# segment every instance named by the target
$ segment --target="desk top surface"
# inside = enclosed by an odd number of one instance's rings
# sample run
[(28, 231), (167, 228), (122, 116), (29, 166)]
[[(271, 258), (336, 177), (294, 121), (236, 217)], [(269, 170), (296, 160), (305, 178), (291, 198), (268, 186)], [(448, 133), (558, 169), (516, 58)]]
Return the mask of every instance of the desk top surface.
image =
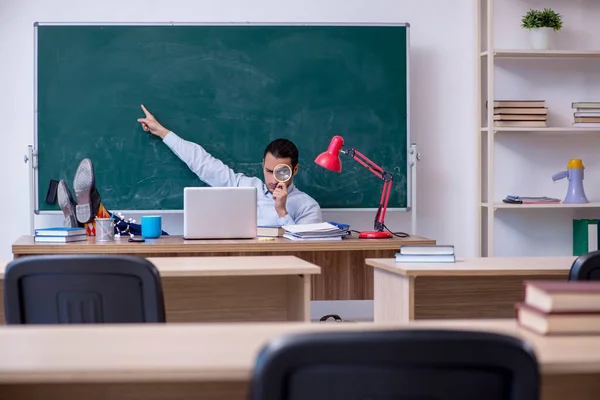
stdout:
[(396, 263), (394, 258), (366, 258), (366, 264), (378, 269), (382, 269), (396, 274), (410, 276), (469, 276), (502, 275), (555, 275), (560, 276), (567, 275), (576, 256), (562, 256), (560, 257), (489, 257), (457, 259), (455, 263)]
[(263, 241), (257, 238), (253, 239), (225, 240), (184, 240), (182, 236), (166, 236), (156, 239), (148, 239), (143, 243), (130, 243), (126, 237), (117, 238), (112, 242), (97, 243), (94, 237), (90, 237), (87, 241), (67, 243), (35, 243), (32, 235), (26, 235), (20, 237), (12, 246), (13, 255), (50, 254), (96, 253), (113, 254), (162, 254), (160, 255), (211, 252), (235, 253), (246, 252), (309, 251), (340, 250), (398, 250), (402, 244), (435, 244), (435, 240), (415, 236), (407, 238), (369, 239), (348, 238), (340, 241), (317, 241), (313, 242), (293, 241), (281, 238), (276, 238), (272, 241)]
[(268, 340), (282, 334), (310, 331), (434, 328), (480, 330), (502, 333), (519, 337), (531, 343), (544, 373), (600, 373), (600, 336), (569, 336), (542, 337), (519, 328), (513, 320), (456, 320), (448, 321), (418, 320), (408, 324), (384, 325), (368, 323), (295, 323), (229, 324), (160, 324), (109, 326), (54, 326), (14, 325), (0, 328), (0, 383), (35, 382), (43, 383), (66, 382), (180, 381), (184, 380), (205, 381), (249, 381), (257, 353)]
[[(277, 275), (320, 274), (322, 269), (318, 266), (294, 256), (274, 256), (239, 256), (217, 257), (152, 257), (146, 258), (155, 265), (162, 278), (173, 277), (197, 277), (220, 276), (258, 276)], [(5, 269), (9, 261), (0, 261), (0, 280), (4, 277)]]

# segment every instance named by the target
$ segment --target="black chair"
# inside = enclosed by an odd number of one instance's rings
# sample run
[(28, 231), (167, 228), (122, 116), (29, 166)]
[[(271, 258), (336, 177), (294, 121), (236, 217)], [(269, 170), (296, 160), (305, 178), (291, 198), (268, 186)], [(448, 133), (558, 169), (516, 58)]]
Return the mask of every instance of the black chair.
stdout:
[(392, 331), (363, 331), (323, 332), (282, 336), (269, 342), (257, 356), (250, 391), (250, 400), (346, 400), (350, 399), (371, 400), (389, 399), (404, 400), (538, 400), (540, 382), (537, 359), (530, 347), (517, 338), (493, 333), (443, 330), (396, 330)]
[(124, 323), (165, 322), (165, 315), (161, 281), (156, 267), (146, 259), (132, 256), (110, 255), (43, 255), (19, 258), (9, 263), (6, 269), (4, 280), (4, 295), (6, 320), (7, 324), (65, 324), (88, 323)]
[(568, 281), (586, 280), (600, 280), (600, 251), (593, 251), (578, 257), (573, 263), (569, 272)]

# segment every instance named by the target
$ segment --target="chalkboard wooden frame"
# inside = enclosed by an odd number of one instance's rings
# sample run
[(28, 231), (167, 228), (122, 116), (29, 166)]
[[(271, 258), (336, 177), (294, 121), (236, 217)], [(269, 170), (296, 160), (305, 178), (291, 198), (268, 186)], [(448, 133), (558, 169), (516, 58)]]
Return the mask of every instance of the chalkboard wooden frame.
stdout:
[[(315, 23), (293, 22), (280, 23), (276, 22), (234, 23), (199, 22), (195, 23), (176, 23), (158, 22), (146, 23), (124, 22), (120, 23), (88, 22), (68, 22), (64, 23), (50, 22), (35, 22), (34, 27), (34, 49), (34, 144), (30, 152), (30, 166), (32, 170), (30, 174), (31, 199), (34, 214), (50, 214), (61, 213), (57, 210), (42, 210), (39, 203), (40, 193), (45, 193), (47, 189), (44, 184), (40, 186), (37, 161), (38, 137), (38, 112), (37, 108), (38, 94), (38, 27), (43, 25), (66, 26), (184, 26), (285, 26), (392, 26), (406, 27), (406, 100), (407, 114), (406, 147), (407, 151), (406, 160), (407, 167), (406, 172), (406, 207), (389, 207), (389, 211), (414, 211), (416, 197), (414, 191), (416, 146), (411, 141), (410, 126), (410, 25), (406, 23)], [(159, 209), (145, 210), (124, 210), (114, 210), (121, 211), (175, 213), (181, 213), (182, 209), (176, 210)], [(324, 210), (339, 211), (363, 211), (373, 210), (377, 208), (324, 208)], [(345, 165), (356, 162), (343, 155), (342, 161)], [(377, 155), (364, 154), (370, 157), (377, 163)], [(353, 143), (346, 143), (352, 147)], [(375, 175), (371, 179), (376, 180)]]

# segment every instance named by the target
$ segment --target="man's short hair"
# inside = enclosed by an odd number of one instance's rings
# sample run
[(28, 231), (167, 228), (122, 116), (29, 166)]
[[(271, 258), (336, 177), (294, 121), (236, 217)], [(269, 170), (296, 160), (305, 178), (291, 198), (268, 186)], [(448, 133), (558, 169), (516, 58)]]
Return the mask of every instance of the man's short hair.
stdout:
[(292, 170), (296, 167), (298, 163), (298, 150), (294, 143), (287, 139), (282, 138), (278, 138), (269, 143), (266, 148), (264, 152), (263, 159), (267, 153), (271, 153), (275, 158), (291, 158)]

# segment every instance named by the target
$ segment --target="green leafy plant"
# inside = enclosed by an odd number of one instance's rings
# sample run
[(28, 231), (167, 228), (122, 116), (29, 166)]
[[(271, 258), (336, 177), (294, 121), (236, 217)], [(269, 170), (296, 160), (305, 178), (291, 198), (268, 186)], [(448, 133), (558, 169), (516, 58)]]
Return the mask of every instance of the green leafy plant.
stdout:
[(529, 30), (531, 29), (540, 28), (544, 27), (551, 28), (555, 31), (559, 31), (562, 27), (563, 22), (562, 20), (562, 16), (551, 9), (545, 7), (542, 11), (530, 9), (522, 18), (522, 27)]

